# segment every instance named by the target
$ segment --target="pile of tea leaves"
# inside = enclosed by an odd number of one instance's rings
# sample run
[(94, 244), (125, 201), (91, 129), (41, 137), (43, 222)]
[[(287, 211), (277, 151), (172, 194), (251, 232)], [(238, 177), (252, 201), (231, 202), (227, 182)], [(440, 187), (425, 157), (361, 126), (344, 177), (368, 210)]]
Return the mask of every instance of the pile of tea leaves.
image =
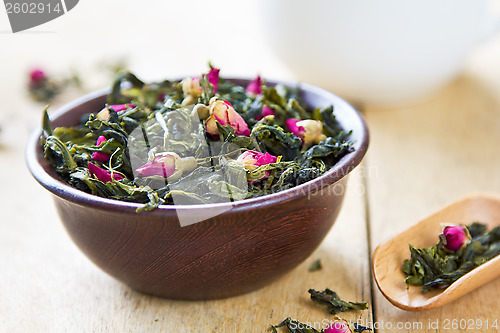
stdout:
[(119, 74), (114, 82), (106, 105), (82, 117), (78, 126), (52, 128), (46, 108), (44, 113), (42, 142), (45, 157), (66, 182), (77, 189), (102, 197), (144, 204), (137, 211), (154, 209), (163, 204), (202, 204), (242, 200), (282, 191), (307, 182), (323, 174), (354, 148), (348, 138), (350, 133), (343, 130), (335, 118), (333, 106), (313, 110), (302, 102), (298, 87), (270, 86), (258, 77), (245, 87), (219, 77), (219, 69), (211, 67), (208, 73), (178, 81), (166, 81), (147, 84), (128, 72)]
[(466, 227), (468, 234), (468, 240), (459, 246), (461, 247), (456, 250), (451, 250), (446, 247), (445, 238), (440, 236), (439, 242), (433, 246), (428, 248), (416, 248), (410, 245), (411, 258), (405, 260), (402, 268), (404, 273), (408, 276), (405, 281), (409, 285), (422, 286), (422, 292), (424, 293), (437, 288), (442, 289), (447, 287), (467, 273), (491, 259), (500, 254), (500, 227), (496, 227), (488, 231), (486, 224), (475, 222)]

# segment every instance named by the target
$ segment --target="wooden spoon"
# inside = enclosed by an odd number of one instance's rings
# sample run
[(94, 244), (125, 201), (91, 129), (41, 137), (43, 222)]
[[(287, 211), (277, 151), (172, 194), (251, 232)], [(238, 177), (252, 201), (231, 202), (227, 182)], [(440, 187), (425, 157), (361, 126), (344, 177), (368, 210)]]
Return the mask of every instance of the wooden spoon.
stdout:
[(422, 294), (422, 287), (412, 286), (408, 289), (404, 281), (406, 277), (401, 268), (405, 259), (410, 258), (409, 243), (418, 248), (431, 246), (437, 243), (439, 235), (442, 231), (442, 223), (469, 224), (473, 222), (480, 222), (488, 225), (489, 229), (499, 225), (500, 217), (500, 199), (489, 195), (477, 194), (462, 199), (446, 207), (415, 225), (387, 242), (378, 246), (373, 255), (373, 269), (375, 281), (383, 295), (394, 305), (404, 310), (411, 311), (425, 311), (441, 306), (458, 298), (492, 280), (500, 275), (500, 255), (477, 267), (456, 281), (447, 288), (442, 290), (435, 290)]

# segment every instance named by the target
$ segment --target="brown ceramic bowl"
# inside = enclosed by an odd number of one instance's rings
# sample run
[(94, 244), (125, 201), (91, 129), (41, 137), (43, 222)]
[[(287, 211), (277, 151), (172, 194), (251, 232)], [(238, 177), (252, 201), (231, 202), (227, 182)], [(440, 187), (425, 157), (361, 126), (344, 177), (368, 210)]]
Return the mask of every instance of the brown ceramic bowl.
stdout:
[[(180, 226), (176, 210), (188, 215), (203, 216), (231, 204), (223, 203), (204, 205), (163, 205), (152, 211), (136, 213), (137, 204), (108, 199), (85, 193), (64, 183), (44, 158), (40, 143), (41, 128), (37, 130), (31, 137), (27, 147), (27, 162), (31, 172), (38, 182), (53, 194), (58, 213), (66, 229), (77, 246), (102, 270), (136, 290), (149, 294), (176, 299), (208, 299), (228, 297), (248, 292), (262, 287), (291, 270), (306, 259), (319, 245), (332, 226), (340, 210), (348, 175), (361, 161), (368, 147), (368, 132), (362, 116), (346, 102), (330, 92), (302, 83), (301, 92), (304, 102), (312, 107), (334, 105), (337, 118), (343, 128), (354, 131), (350, 139), (354, 141), (355, 151), (344, 156), (337, 165), (317, 179), (282, 192), (233, 203), (230, 210), (204, 221), (184, 227)], [(83, 114), (101, 110), (106, 100), (106, 91), (100, 91), (85, 96), (63, 107), (51, 116), (53, 126), (67, 126), (76, 125)], [(233, 79), (238, 83), (247, 84), (249, 80)]]

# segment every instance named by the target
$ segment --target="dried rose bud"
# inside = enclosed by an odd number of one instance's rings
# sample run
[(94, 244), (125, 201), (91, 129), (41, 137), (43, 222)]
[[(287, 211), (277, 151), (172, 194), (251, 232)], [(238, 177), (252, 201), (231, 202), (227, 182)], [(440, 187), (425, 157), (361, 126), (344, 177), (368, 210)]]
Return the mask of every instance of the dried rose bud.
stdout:
[(218, 87), (219, 75), (220, 69), (216, 68), (211, 68), (211, 69), (209, 72), (206, 76), (209, 83), (213, 85), (214, 91), (213, 89), (214, 95), (217, 91)]
[(440, 235), (441, 240), (442, 239), (444, 247), (453, 252), (457, 251), (470, 242), (471, 238), (468, 231), (466, 227), (461, 225), (452, 225), (444, 228), (442, 235)]
[(200, 96), (203, 92), (203, 90), (199, 82), (199, 77), (194, 77), (196, 78), (186, 78), (181, 82), (184, 95), (187, 96), (191, 95), (195, 97), (196, 97)]
[(210, 117), (205, 120), (205, 128), (209, 134), (216, 137), (219, 133), (216, 122), (217, 120), (222, 126), (230, 125), (234, 130), (236, 135), (242, 135), (246, 136), (250, 135), (250, 130), (249, 132), (248, 126), (244, 120), (234, 109), (231, 104), (227, 101), (217, 100), (215, 97), (210, 100), (209, 108), (210, 110)]
[(192, 115), (197, 115), (200, 120), (204, 120), (208, 118), (210, 115), (210, 110), (206, 105), (202, 104), (196, 104), (193, 109), (192, 111)]
[(267, 106), (264, 106), (262, 110), (262, 111), (261, 115), (255, 117), (256, 120), (260, 120), (265, 117), (271, 115), (275, 115), (274, 110)]
[(122, 111), (126, 110), (129, 106), (133, 108), (136, 106), (133, 104), (119, 104), (117, 105), (109, 105), (109, 108), (112, 108), (115, 112), (120, 113)]
[(323, 133), (323, 126), (321, 122), (317, 120), (305, 120), (291, 119), (287, 119), (286, 124), (290, 131), (291, 132), (298, 137), (301, 138), (304, 144), (304, 148), (308, 148), (313, 144), (317, 144), (327, 138)]
[[(268, 153), (262, 153), (255, 151), (250, 150), (245, 152), (238, 156), (236, 162), (242, 166), (247, 170), (252, 171), (256, 170), (258, 167), (272, 163), (276, 163), (278, 158)], [(269, 177), (270, 173), (269, 171), (265, 171), (265, 175), (261, 178), (256, 180), (252, 180), (251, 182), (256, 182)]]
[(135, 170), (138, 176), (142, 177), (155, 176), (161, 176), (165, 178), (169, 178), (170, 181), (180, 178), (183, 172), (191, 171), (195, 169), (197, 165), (196, 160), (192, 157), (181, 158), (180, 156), (172, 152), (167, 152), (169, 153), (164, 153), (159, 156), (155, 157), (153, 161), (149, 162)]
[(324, 333), (352, 333), (352, 332), (347, 322), (343, 320), (339, 320), (332, 323), (331, 323), (324, 329)]
[(47, 79), (47, 77), (44, 71), (40, 69), (35, 69), (30, 72), (30, 78), (32, 83), (39, 83)]
[(254, 166), (258, 167), (264, 165), (272, 163), (276, 163), (277, 157), (273, 156), (268, 153), (263, 153), (251, 150), (247, 150), (238, 157), (236, 161), (246, 167)]
[(115, 173), (111, 173), (111, 172), (92, 163), (88, 163), (88, 168), (91, 174), (95, 176), (98, 180), (104, 183), (120, 180), (124, 178), (122, 175)]
[(246, 92), (250, 94), (258, 95), (262, 93), (262, 87), (261, 89), (262, 83), (262, 81), (259, 75), (255, 79), (250, 82), (246, 88)]
[[(190, 95), (190, 101), (194, 99), (192, 97), (198, 98), (203, 92), (203, 90), (201, 86), (199, 77), (192, 78), (186, 78), (181, 82), (184, 95), (188, 97)], [(214, 89), (214, 93), (216, 93), (218, 88), (219, 73), (220, 69), (216, 68), (212, 68), (208, 74), (204, 74), (208, 81), (212, 85)]]
[[(109, 161), (111, 155), (107, 153), (101, 152), (94, 152), (91, 158), (96, 161), (100, 162), (105, 163)], [(96, 143), (96, 146), (99, 146), (107, 141), (107, 139), (103, 136), (99, 136)]]
[(108, 121), (110, 117), (110, 113), (109, 110), (111, 107), (115, 112), (119, 113), (125, 111), (129, 106), (133, 108), (136, 106), (133, 104), (119, 104), (117, 105), (110, 105), (102, 109), (101, 111), (97, 113), (97, 118), (103, 121)]

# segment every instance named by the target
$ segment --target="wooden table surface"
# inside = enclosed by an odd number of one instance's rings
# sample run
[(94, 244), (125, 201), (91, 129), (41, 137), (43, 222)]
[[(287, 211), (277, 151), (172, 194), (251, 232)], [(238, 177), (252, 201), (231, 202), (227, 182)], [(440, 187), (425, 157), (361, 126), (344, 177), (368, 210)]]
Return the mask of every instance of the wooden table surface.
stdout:
[[(203, 72), (209, 59), (222, 69), (222, 75), (253, 76), (256, 72), (274, 79), (298, 79), (275, 59), (259, 36), (258, 11), (253, 5), (219, 0), (211, 5), (198, 1), (182, 4), (163, 2), (156, 8), (138, 8), (133, 1), (122, 1), (119, 7), (108, 1), (81, 1), (72, 12), (30, 32), (11, 35), (5, 14), (0, 13), (0, 143), (0, 198), (2, 212), (0, 223), (0, 332), (265, 332), (269, 325), (280, 323), (287, 315), (320, 328), (333, 317), (324, 308), (310, 301), (306, 290), (331, 288), (347, 300), (368, 302), (371, 310), (342, 314), (344, 318), (374, 325), (377, 332), (487, 332), (484, 327), (500, 320), (500, 278), (452, 303), (428, 312), (412, 313), (399, 310), (386, 301), (373, 282), (370, 271), (371, 254), (377, 246), (448, 203), (473, 192), (484, 191), (500, 196), (500, 37), (496, 37), (474, 50), (467, 62), (462, 75), (427, 100), (417, 105), (397, 108), (363, 107), (371, 135), (370, 149), (363, 165), (352, 173), (341, 214), (323, 244), (307, 261), (273, 284), (250, 294), (222, 300), (199, 302), (172, 301), (140, 294), (119, 283), (95, 267), (73, 244), (60, 223), (50, 196), (30, 175), (24, 163), (24, 146), (29, 134), (39, 123), (43, 106), (29, 100), (25, 87), (27, 71), (34, 66), (42, 66), (50, 72), (64, 74), (74, 67), (79, 71), (85, 84), (83, 91), (73, 90), (63, 95), (52, 104), (54, 108), (83, 93), (106, 85), (110, 78), (100, 64), (126, 58), (131, 69), (147, 80)], [(472, 320), (483, 325), (482, 329), (452, 329), (453, 321)], [(201, 26), (211, 16), (210, 33), (225, 31), (228, 36), (212, 41)], [(323, 269), (312, 273), (307, 270), (315, 259), (321, 259)]]

